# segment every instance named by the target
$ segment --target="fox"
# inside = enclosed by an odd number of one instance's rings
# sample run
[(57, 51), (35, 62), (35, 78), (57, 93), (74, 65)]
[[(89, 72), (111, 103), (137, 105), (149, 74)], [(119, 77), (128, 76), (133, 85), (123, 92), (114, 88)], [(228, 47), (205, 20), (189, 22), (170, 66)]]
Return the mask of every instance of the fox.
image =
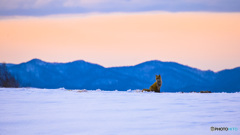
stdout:
[(162, 85), (162, 80), (161, 75), (156, 75), (156, 82), (152, 85), (151, 85), (149, 89), (143, 89), (142, 92), (147, 91), (147, 92), (151, 92), (151, 91), (160, 93), (160, 89)]

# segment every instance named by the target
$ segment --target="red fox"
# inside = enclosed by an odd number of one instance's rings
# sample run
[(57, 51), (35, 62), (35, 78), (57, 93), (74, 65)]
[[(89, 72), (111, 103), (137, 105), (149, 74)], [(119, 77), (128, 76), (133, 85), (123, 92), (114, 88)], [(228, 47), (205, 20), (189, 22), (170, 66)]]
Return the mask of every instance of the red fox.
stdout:
[(156, 82), (152, 85), (151, 85), (149, 89), (143, 89), (142, 92), (145, 91), (151, 92), (149, 91), (158, 92), (160, 93), (160, 89), (162, 85), (162, 82), (161, 75), (156, 75)]

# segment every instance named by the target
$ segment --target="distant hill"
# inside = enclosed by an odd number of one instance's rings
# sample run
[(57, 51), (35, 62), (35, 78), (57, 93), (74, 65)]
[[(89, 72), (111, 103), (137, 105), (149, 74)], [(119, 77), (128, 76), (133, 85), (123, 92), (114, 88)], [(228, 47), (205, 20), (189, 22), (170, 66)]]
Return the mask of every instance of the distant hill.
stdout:
[(235, 69), (225, 70), (219, 72), (207, 71), (203, 71), (198, 69), (183, 65), (173, 62), (164, 62), (155, 60), (146, 62), (133, 66), (118, 67), (106, 68), (100, 65), (95, 64), (87, 62), (82, 60), (66, 63), (49, 63), (38, 59), (34, 59), (25, 63), (23, 63), (14, 65), (13, 63), (8, 66), (10, 72), (20, 81), (21, 86), (26, 87), (51, 88), (58, 88), (63, 87), (67, 89), (93, 89), (116, 90), (141, 89), (145, 88), (149, 88), (149, 86), (155, 82), (155, 74), (161, 74), (162, 76), (163, 84), (161, 90), (163, 92), (177, 92), (181, 91), (186, 92), (192, 91), (209, 90), (216, 92), (235, 92), (240, 91), (240, 67)]

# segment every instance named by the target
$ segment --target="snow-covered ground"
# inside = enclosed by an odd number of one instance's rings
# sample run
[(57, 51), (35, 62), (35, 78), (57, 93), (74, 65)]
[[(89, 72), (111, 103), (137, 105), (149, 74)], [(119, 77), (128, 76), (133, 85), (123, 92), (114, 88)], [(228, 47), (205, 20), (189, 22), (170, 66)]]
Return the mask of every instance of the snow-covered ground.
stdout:
[[(179, 135), (205, 135), (212, 134), (216, 135), (223, 134), (240, 134), (240, 93), (207, 93), (203, 94), (197, 93), (143, 93), (135, 91), (99, 91), (101, 90), (84, 92), (70, 91), (62, 89), (46, 89), (24, 88), (0, 88), (0, 135), (62, 135)], [(210, 127), (235, 127), (239, 131), (211, 131)]]

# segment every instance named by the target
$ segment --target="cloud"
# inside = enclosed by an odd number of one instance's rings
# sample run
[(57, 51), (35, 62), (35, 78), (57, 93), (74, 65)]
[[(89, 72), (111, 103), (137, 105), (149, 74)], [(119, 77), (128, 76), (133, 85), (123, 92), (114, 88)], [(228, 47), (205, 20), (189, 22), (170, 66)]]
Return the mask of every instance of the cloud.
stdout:
[(99, 4), (106, 3), (111, 3), (111, 1), (109, 0), (66, 0), (65, 2), (64, 0), (63, 6), (68, 7), (84, 7), (84, 6), (88, 7), (95, 6)]
[(198, 11), (229, 12), (240, 12), (240, 0), (172, 0), (168, 1), (164, 0), (0, 0), (0, 15), (41, 15), (73, 13), (99, 12), (122, 12), (155, 11), (162, 11), (177, 12), (194, 11)]
[(0, 3), (0, 8), (3, 10), (8, 10), (23, 9), (30, 9), (41, 8), (50, 4), (52, 2), (57, 0), (1, 0)]
[(35, 5), (35, 7), (42, 7), (49, 4), (49, 3), (55, 1), (53, 0), (36, 0)]

